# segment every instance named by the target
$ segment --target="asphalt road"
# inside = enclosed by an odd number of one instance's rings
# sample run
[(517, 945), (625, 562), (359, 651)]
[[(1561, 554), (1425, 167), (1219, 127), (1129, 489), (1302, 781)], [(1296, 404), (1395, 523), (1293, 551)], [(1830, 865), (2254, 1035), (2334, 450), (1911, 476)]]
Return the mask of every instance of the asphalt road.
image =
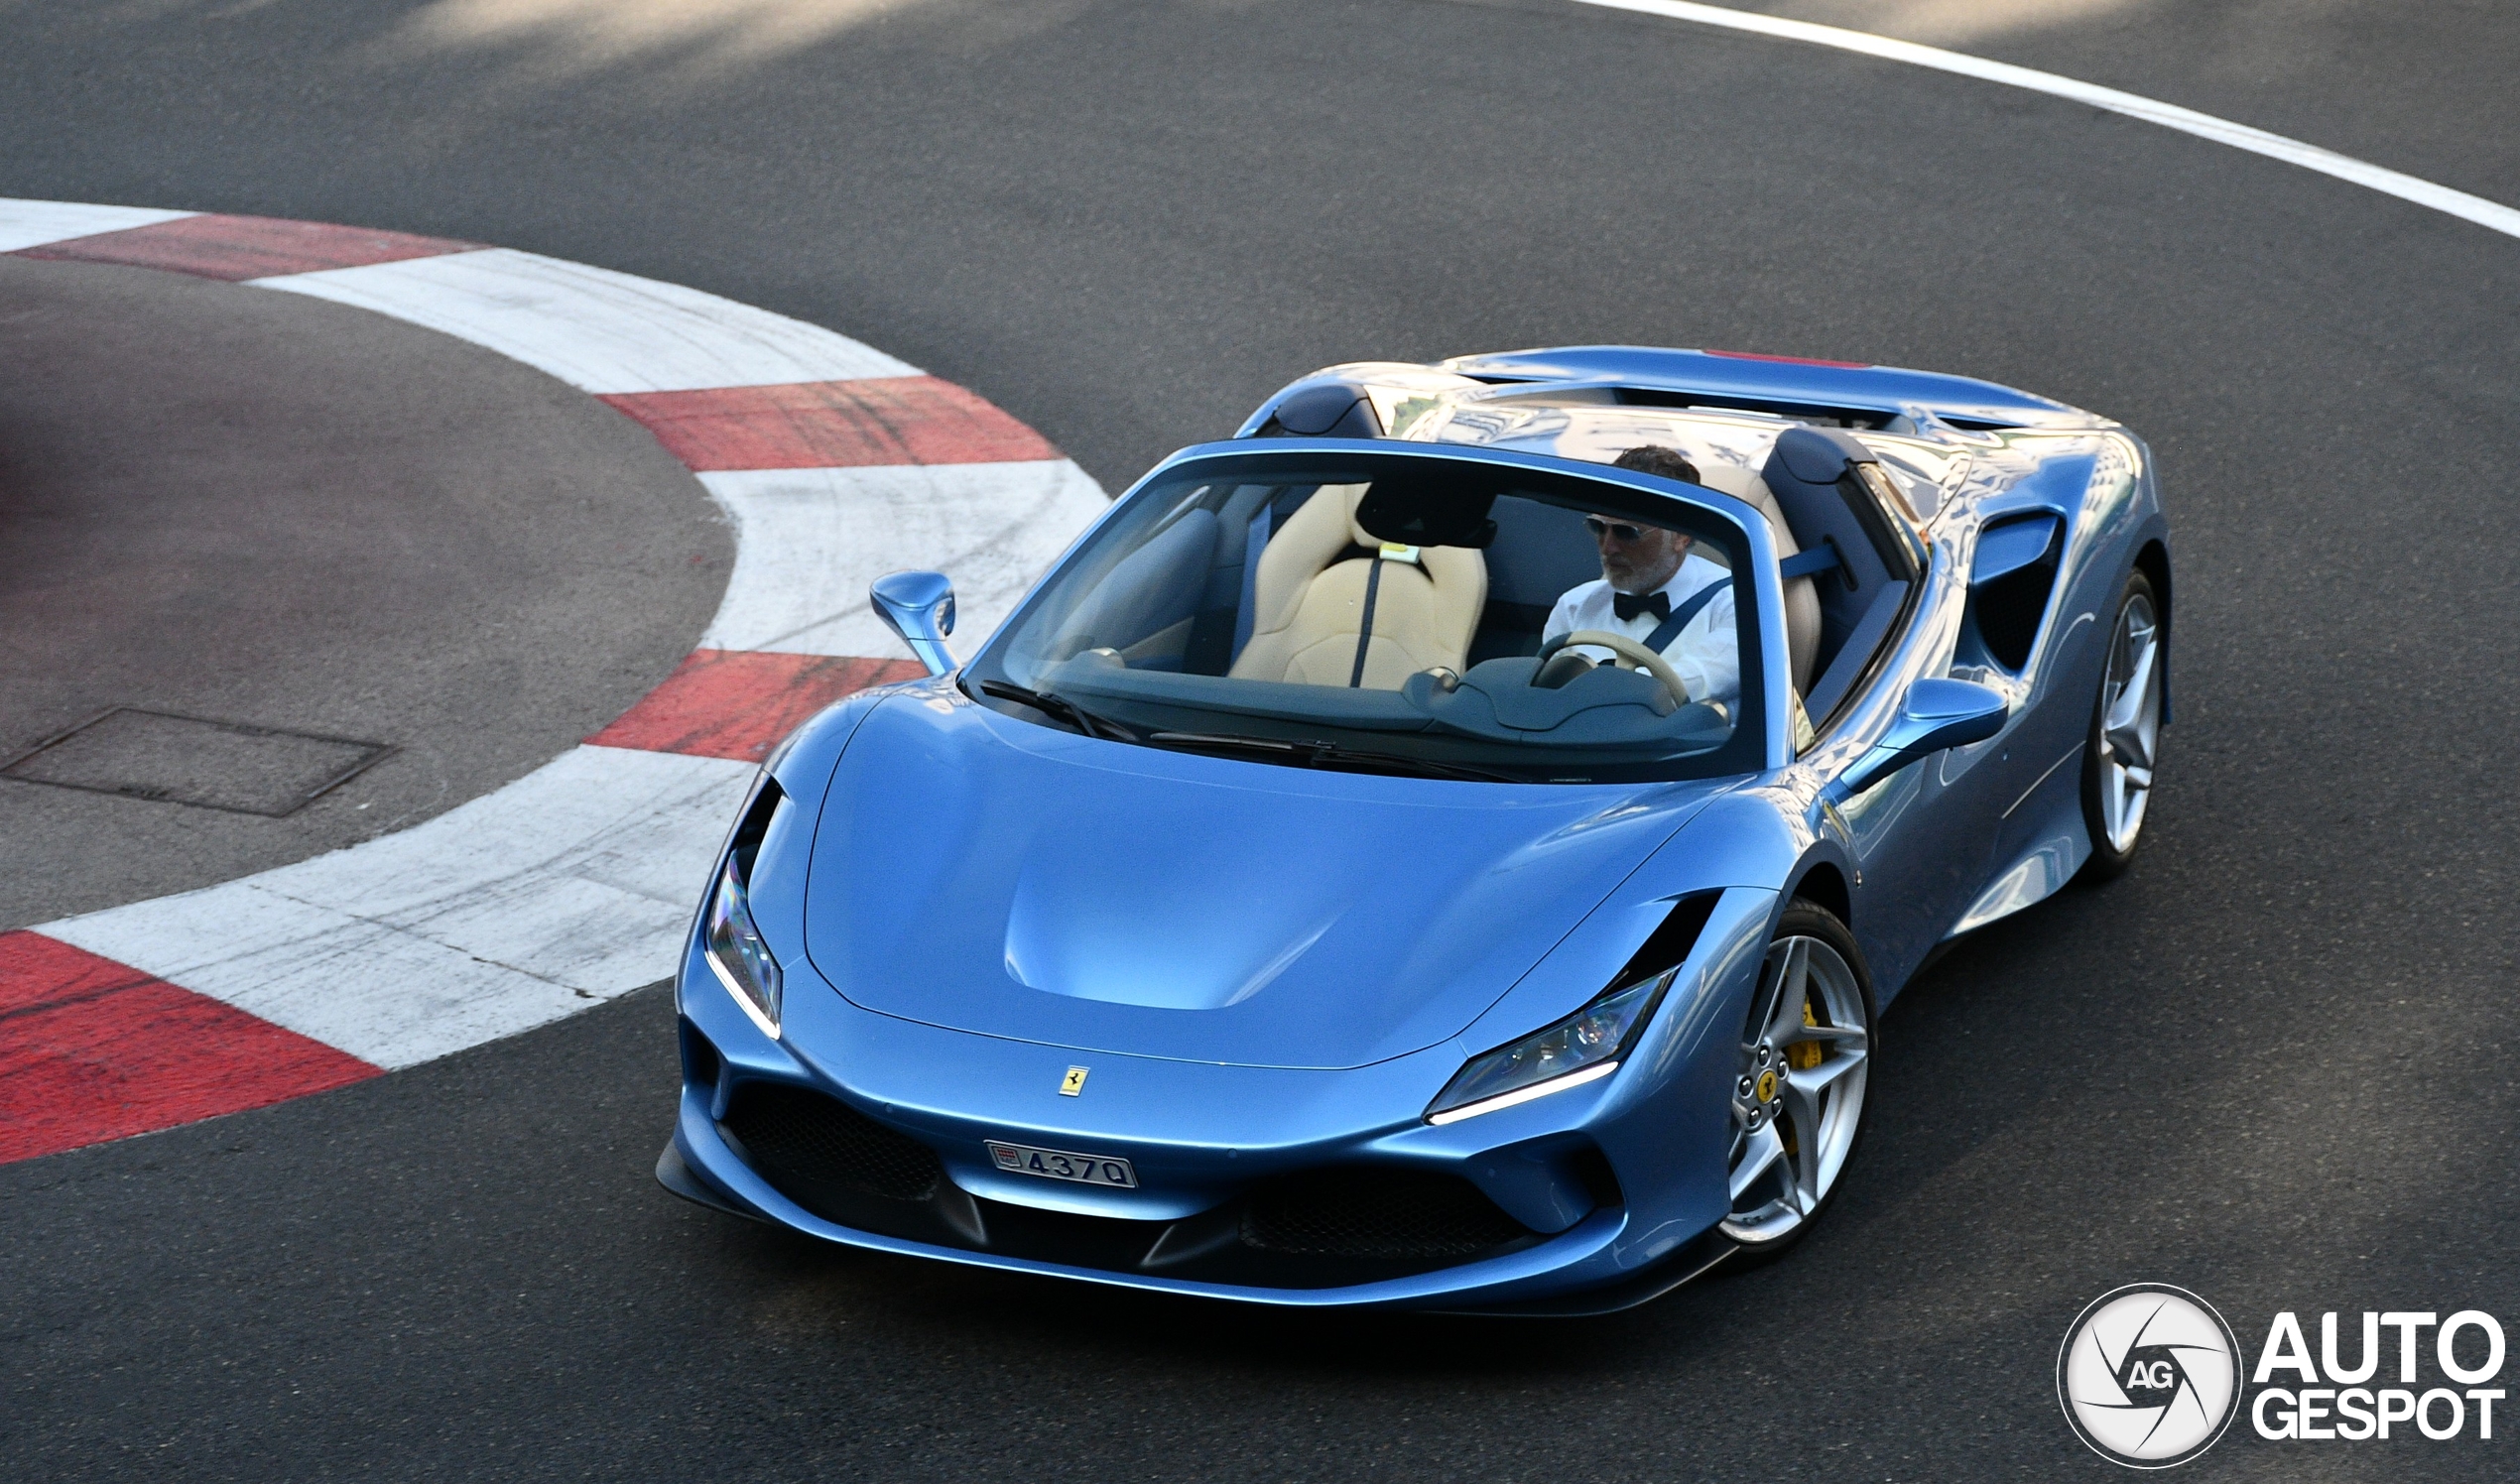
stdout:
[[(0, 780), (0, 930), (202, 886), (403, 828), (522, 775), (605, 724), (671, 672), (715, 608), (731, 562), (731, 539), (710, 499), (641, 428), (534, 370), (451, 338), (321, 300), (144, 269), (0, 256), (0, 758), (13, 756), (113, 707), (372, 742), (395, 750), (354, 778), (280, 818)], [(154, 748), (135, 737), (99, 761), (162, 770), (205, 733), (180, 733)]]
[[(827, 323), (982, 391), (1117, 485), (1167, 447), (1225, 431), (1272, 386), (1321, 362), (1602, 339), (1758, 349), (1970, 371), (2119, 416), (2153, 440), (2178, 533), (2180, 708), (2143, 862), (1976, 935), (1917, 983), (1888, 1018), (1868, 1149), (1827, 1225), (1790, 1259), (1608, 1320), (1550, 1325), (1261, 1315), (838, 1253), (671, 1202), (647, 1178), (671, 1112), (670, 1009), (653, 994), (443, 1062), (263, 1112), (0, 1170), (0, 1468), (26, 1478), (409, 1476), (1350, 1479), (2113, 1477), (2056, 1415), (2051, 1366), (2067, 1322), (2091, 1296), (2141, 1278), (2184, 1284), (2222, 1307), (2252, 1353), (2275, 1309), (2520, 1309), (2512, 804), (2502, 754), (2516, 708), (2520, 242), (2301, 171), (2057, 101), (1789, 45), (1545, 3), (791, 4), (590, 7), (546, 2), (92, 8), (61, 0), (0, 13), (0, 192), (309, 216), (498, 242), (679, 281)], [(2488, 7), (2303, 4), (2062, 5), (1970, 48), (2220, 112), (2516, 201), (2519, 28)], [(2235, 1430), (2198, 1477), (2473, 1479), (2509, 1471), (2496, 1440), (2276, 1446)], [(650, 48), (641, 17), (715, 16), (724, 30)]]

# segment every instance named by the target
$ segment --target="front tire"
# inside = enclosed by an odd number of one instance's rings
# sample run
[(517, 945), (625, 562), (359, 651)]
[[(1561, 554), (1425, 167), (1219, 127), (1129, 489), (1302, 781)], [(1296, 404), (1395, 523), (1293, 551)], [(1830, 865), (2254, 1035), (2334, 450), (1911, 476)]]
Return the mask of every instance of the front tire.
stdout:
[(2081, 799), (2092, 851), (2083, 871), (2092, 880), (2107, 880), (2125, 872), (2141, 846), (2158, 757), (2165, 684), (2166, 636), (2155, 591), (2147, 575), (2138, 569), (2127, 577), (2113, 618), (2100, 687), (2086, 744)]
[(1874, 1040), (1874, 1000), (1861, 951), (1844, 924), (1821, 906), (1798, 898), (1779, 919), (1746, 1025), (1733, 1101), (1733, 1138), (1727, 1160), (1733, 1203), (1721, 1230), (1747, 1251), (1771, 1255), (1803, 1237), (1833, 1198), (1865, 1127), (1865, 1091)]

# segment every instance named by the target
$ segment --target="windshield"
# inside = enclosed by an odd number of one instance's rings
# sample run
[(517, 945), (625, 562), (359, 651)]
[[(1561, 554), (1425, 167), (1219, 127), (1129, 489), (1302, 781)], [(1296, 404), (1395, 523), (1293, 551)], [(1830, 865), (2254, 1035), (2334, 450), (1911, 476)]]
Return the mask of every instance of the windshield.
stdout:
[(1740, 528), (1707, 507), (1575, 473), (1445, 455), (1284, 451), (1194, 458), (1144, 484), (1073, 553), (967, 669), (965, 686), (1007, 714), (1126, 742), (1308, 766), (1530, 783), (1592, 783), (1709, 776), (1753, 770), (1762, 756), (1754, 592), (1732, 578), (1750, 559)]

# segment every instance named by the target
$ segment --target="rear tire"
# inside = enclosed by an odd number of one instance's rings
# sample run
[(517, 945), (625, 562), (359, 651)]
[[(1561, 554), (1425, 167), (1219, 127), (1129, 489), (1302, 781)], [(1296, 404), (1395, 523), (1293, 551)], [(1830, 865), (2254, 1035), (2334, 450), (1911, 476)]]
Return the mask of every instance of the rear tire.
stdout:
[(2113, 613), (2100, 684), (2086, 741), (2081, 797), (2091, 853), (2082, 871), (2086, 878), (2100, 882), (2123, 874), (2142, 845), (2158, 756), (2165, 685), (2166, 634), (2154, 588), (2145, 572), (2130, 572)]
[(1869, 1063), (1875, 1043), (1873, 994), (1862, 954), (1850, 931), (1827, 910), (1799, 898), (1790, 904), (1778, 923), (1745, 1027), (1733, 1101), (1733, 1139), (1727, 1158), (1733, 1208), (1721, 1227), (1747, 1257), (1770, 1257), (1803, 1238), (1834, 1197), (1865, 1130)]

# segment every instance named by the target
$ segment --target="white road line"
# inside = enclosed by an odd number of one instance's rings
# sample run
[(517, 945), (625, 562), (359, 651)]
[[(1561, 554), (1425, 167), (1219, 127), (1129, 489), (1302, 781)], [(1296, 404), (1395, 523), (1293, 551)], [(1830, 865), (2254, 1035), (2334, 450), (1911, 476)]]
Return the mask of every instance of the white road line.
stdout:
[(39, 926), (36, 930), (229, 1004), (383, 1067), (403, 1067), (561, 1018), (670, 973), (714, 853), (755, 770), (750, 763), (582, 745), (508, 786), (397, 834), (215, 886)]
[(74, 238), (128, 229), (200, 213), (186, 211), (0, 197), (0, 252), (14, 252)]
[(2490, 200), (2283, 136), (2183, 107), (2044, 71), (1853, 30), (1679, 0), (1574, 0), (1579, 4), (1639, 13), (1817, 45), (1962, 75), (2069, 99), (2312, 170), (2437, 210), (2507, 235), (2520, 237), (2520, 210)]
[(737, 556), (723, 602), (699, 647), (847, 656), (886, 656), (900, 651), (900, 642), (870, 611), (866, 593), (875, 576), (904, 567), (934, 567), (953, 576), (957, 609), (955, 653), (969, 655), (1001, 623), (1035, 578), (1110, 504), (1099, 486), (1072, 462), (1062, 459), (1022, 462), (712, 472), (698, 476), (738, 525)]
[(510, 249), (491, 248), (395, 262), (253, 280), (252, 285), (353, 305), (451, 334), (509, 355), (590, 393), (635, 393), (919, 375), (918, 368), (830, 330), (688, 288)]

